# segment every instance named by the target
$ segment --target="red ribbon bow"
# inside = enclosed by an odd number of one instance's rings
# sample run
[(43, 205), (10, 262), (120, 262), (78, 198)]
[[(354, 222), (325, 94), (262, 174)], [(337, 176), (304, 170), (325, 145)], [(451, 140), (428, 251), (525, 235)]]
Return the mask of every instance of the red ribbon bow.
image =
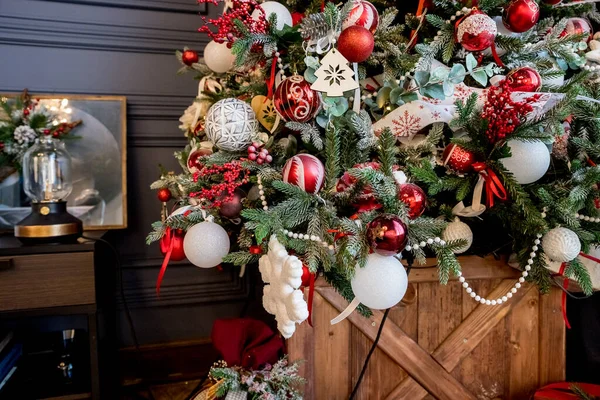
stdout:
[(473, 169), (480, 174), (481, 177), (485, 180), (486, 198), (486, 204), (488, 208), (492, 208), (494, 205), (494, 196), (503, 201), (507, 200), (508, 197), (507, 192), (497, 174), (483, 162), (477, 162), (473, 164)]

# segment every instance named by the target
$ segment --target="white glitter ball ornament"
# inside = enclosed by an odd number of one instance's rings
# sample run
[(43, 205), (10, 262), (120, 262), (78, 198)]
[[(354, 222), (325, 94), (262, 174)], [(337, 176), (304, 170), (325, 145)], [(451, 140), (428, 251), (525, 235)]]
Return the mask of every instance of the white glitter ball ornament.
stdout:
[(374, 253), (368, 256), (365, 268), (356, 267), (355, 274), (351, 282), (352, 289), (355, 296), (363, 305), (372, 309), (381, 310), (389, 308), (394, 306), (401, 301), (407, 291), (408, 280), (406, 272), (402, 264), (394, 257), (381, 255)]
[(309, 314), (308, 307), (301, 290), (303, 269), (302, 262), (295, 256), (289, 255), (286, 249), (277, 239), (274, 234), (270, 239), (267, 254), (261, 257), (259, 261), (259, 269), (262, 279), (265, 284), (263, 291), (263, 306), (267, 312), (275, 316), (278, 329), (284, 338), (289, 339), (296, 330), (296, 325), (307, 319)]
[(581, 244), (577, 235), (572, 231), (563, 227), (559, 227), (551, 230), (545, 234), (542, 240), (542, 246), (546, 255), (553, 261), (564, 262), (569, 262), (575, 259), (581, 251)]
[(461, 254), (467, 251), (471, 246), (473, 242), (473, 233), (469, 226), (458, 219), (460, 218), (455, 218), (455, 220), (449, 224), (447, 226), (442, 235), (443, 240), (447, 242), (464, 239), (468, 242), (463, 246), (453, 251), (456, 254)]
[(234, 68), (235, 56), (228, 47), (226, 43), (218, 43), (214, 41), (210, 41), (206, 46), (204, 50), (204, 62), (209, 69), (217, 73), (224, 73)]
[(221, 263), (223, 258), (229, 253), (230, 245), (230, 240), (224, 228), (213, 222), (205, 221), (192, 226), (186, 233), (183, 244), (185, 255), (190, 262), (200, 268), (210, 268), (215, 267)]
[(222, 99), (216, 103), (208, 110), (205, 123), (205, 131), (208, 138), (215, 146), (221, 150), (235, 152), (242, 151), (248, 148), (255, 138), (257, 130), (258, 124), (255, 114), (251, 106), (243, 101), (234, 98)]
[(528, 142), (515, 140), (511, 140), (507, 143), (511, 151), (511, 157), (499, 159), (505, 168), (511, 172), (516, 180), (520, 184), (528, 184), (536, 182), (545, 175), (550, 165), (550, 153), (547, 146), (542, 141), (536, 141)]
[[(271, 15), (274, 14), (277, 16), (276, 26), (277, 30), (282, 30), (286, 25), (290, 27), (293, 26), (293, 21), (292, 16), (290, 12), (287, 7), (280, 3), (273, 1), (267, 1), (259, 5), (263, 12), (266, 20), (269, 21)], [(261, 13), (258, 8), (253, 11), (252, 16), (253, 20), (258, 20)]]

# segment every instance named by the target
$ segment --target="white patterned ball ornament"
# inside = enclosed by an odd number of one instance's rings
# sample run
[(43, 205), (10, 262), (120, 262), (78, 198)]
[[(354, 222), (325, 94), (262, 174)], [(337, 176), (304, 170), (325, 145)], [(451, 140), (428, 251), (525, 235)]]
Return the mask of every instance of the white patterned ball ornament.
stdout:
[(471, 246), (473, 242), (473, 233), (469, 226), (463, 222), (459, 218), (455, 218), (455, 220), (449, 224), (447, 226), (443, 233), (442, 238), (447, 242), (464, 239), (467, 243), (463, 246), (453, 251), (456, 254), (461, 254), (467, 251)]
[(408, 280), (406, 272), (400, 261), (392, 256), (383, 256), (376, 253), (372, 253), (367, 258), (367, 262), (365, 268), (356, 267), (354, 276), (351, 281), (352, 290), (356, 298), (364, 305), (372, 309), (381, 310), (393, 307), (402, 300), (407, 290)]
[(542, 239), (542, 246), (546, 255), (553, 261), (562, 262), (569, 262), (575, 259), (581, 252), (581, 244), (577, 235), (572, 231), (563, 227), (559, 227), (553, 229), (546, 233)]
[(255, 113), (249, 104), (234, 98), (222, 99), (216, 103), (208, 110), (205, 123), (205, 132), (208, 138), (215, 146), (221, 150), (235, 152), (242, 151), (248, 148), (254, 140), (256, 135), (258, 124)]
[(540, 141), (536, 141), (528, 142), (516, 140), (510, 140), (507, 144), (511, 151), (511, 157), (499, 159), (505, 168), (511, 172), (516, 180), (520, 184), (528, 184), (536, 182), (545, 175), (550, 165), (550, 153), (546, 144)]

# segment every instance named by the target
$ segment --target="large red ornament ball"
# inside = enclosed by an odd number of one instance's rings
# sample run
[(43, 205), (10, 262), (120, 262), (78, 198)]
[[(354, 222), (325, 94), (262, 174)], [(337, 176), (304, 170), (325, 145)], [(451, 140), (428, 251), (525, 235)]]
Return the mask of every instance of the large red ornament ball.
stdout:
[(286, 163), (283, 169), (283, 181), (287, 183), (295, 185), (307, 192), (314, 194), (318, 193), (324, 184), (325, 174), (325, 168), (322, 162), (315, 156), (307, 154), (299, 154), (289, 159)]
[(539, 6), (535, 0), (512, 0), (506, 7), (503, 13), (502, 20), (506, 28), (512, 32), (519, 33), (526, 32), (535, 26), (539, 19), (540, 14), (540, 10)]
[(163, 188), (158, 190), (157, 195), (159, 201), (163, 202), (167, 202), (172, 199), (172, 194), (170, 190), (167, 188)]
[(166, 255), (171, 247), (172, 245), (170, 260), (175, 261), (180, 261), (186, 258), (184, 251), (183, 244), (185, 235), (185, 231), (178, 229), (172, 229), (168, 227), (160, 241), (160, 250), (163, 255)]
[(338, 51), (349, 61), (359, 63), (367, 60), (372, 53), (374, 48), (374, 38), (372, 33), (367, 29), (360, 26), (350, 26), (341, 32), (337, 44)]
[(182, 61), (185, 65), (190, 66), (193, 64), (198, 62), (199, 58), (198, 54), (196, 51), (190, 50), (184, 50), (182, 54)]
[(368, 224), (367, 231), (367, 236), (371, 249), (376, 253), (383, 256), (393, 256), (403, 251), (408, 241), (407, 230), (407, 226), (398, 216), (390, 214), (384, 214), (376, 218)]
[(415, 219), (422, 215), (425, 210), (427, 203), (427, 198), (425, 193), (422, 188), (415, 184), (409, 183), (406, 183), (399, 185), (398, 198), (405, 203), (408, 208), (408, 217), (411, 219)]
[(462, 45), (465, 50), (474, 52), (477, 51), (482, 51), (493, 45), (495, 41), (497, 33), (497, 26), (494, 20), (484, 13), (480, 11), (474, 11), (456, 23), (456, 40)]
[(569, 18), (565, 29), (560, 36), (563, 37), (569, 35), (575, 35), (586, 34), (590, 39), (593, 33), (593, 29), (589, 21), (583, 18), (577, 18)]
[(303, 265), (302, 270), (302, 275), (301, 280), (303, 288), (304, 287), (309, 287), (312, 273), (311, 273), (309, 268), (305, 265)]
[(305, 14), (301, 12), (294, 12), (290, 15), (292, 15), (292, 22), (293, 26), (300, 24), (305, 17)]
[(454, 144), (449, 144), (445, 149), (443, 153), (442, 158), (443, 165), (447, 166), (453, 170), (458, 173), (466, 173), (470, 171), (475, 160), (475, 156), (473, 153), (466, 150)]
[(355, 0), (352, 8), (348, 16), (344, 21), (342, 27), (342, 31), (352, 26), (357, 26), (365, 28), (374, 33), (379, 23), (379, 15), (377, 10), (374, 5), (367, 1), (363, 0)]
[(186, 164), (187, 164), (188, 169), (192, 174), (197, 172), (201, 170), (204, 166), (201, 162), (201, 157), (208, 156), (212, 154), (212, 150), (207, 148), (195, 148), (190, 151), (188, 156)]
[(301, 75), (294, 75), (281, 82), (274, 93), (273, 100), (275, 107), (277, 111), (285, 121), (304, 122), (312, 120), (320, 110), (321, 104), (321, 99), (318, 93), (311, 89), (311, 85)]
[[(358, 198), (357, 203), (353, 205), (359, 213), (375, 210), (381, 208), (382, 206), (374, 195), (371, 186), (365, 186), (362, 193)], [(346, 191), (356, 183), (357, 179), (355, 178), (346, 171), (338, 181), (336, 187), (336, 191), (340, 193)], [(376, 162), (366, 162), (368, 163), (356, 164), (353, 168), (363, 169), (364, 168), (371, 168), (376, 170), (380, 170), (380, 164)]]
[(246, 197), (246, 193), (242, 189), (237, 188), (230, 197), (225, 193), (218, 198), (223, 202), (219, 208), (219, 214), (224, 217), (232, 219), (239, 217), (241, 212), (243, 208), (242, 200)]
[(509, 86), (513, 91), (528, 92), (534, 92), (539, 91), (542, 86), (542, 79), (539, 73), (535, 69), (528, 67), (521, 67), (512, 71), (507, 75), (506, 80)]

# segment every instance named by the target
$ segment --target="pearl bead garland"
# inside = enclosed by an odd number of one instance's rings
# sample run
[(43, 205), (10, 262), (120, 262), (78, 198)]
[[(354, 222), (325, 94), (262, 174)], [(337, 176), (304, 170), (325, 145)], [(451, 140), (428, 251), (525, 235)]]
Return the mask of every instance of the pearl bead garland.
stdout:
[(285, 67), (282, 60), (280, 52), (277, 49), (275, 53), (274, 52), (274, 57), (277, 58), (279, 72), (281, 76), (281, 80), (285, 80), (286, 76), (285, 75)]
[(600, 223), (600, 218), (595, 217), (591, 217), (587, 216), (577, 213), (576, 212), (573, 216), (578, 219), (590, 222), (599, 223)]

